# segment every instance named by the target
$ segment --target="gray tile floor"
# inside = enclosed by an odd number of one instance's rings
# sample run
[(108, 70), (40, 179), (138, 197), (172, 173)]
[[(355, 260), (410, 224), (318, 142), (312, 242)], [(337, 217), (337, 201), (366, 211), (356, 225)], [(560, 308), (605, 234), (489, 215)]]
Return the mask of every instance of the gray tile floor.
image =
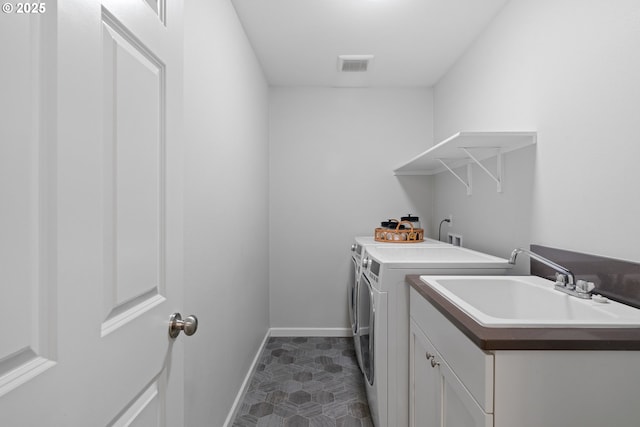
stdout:
[(289, 427), (372, 427), (364, 386), (364, 379), (357, 365), (352, 338), (320, 337), (271, 337), (266, 345), (256, 370), (235, 420), (232, 426), (239, 427), (267, 426), (272, 427), (282, 426)]

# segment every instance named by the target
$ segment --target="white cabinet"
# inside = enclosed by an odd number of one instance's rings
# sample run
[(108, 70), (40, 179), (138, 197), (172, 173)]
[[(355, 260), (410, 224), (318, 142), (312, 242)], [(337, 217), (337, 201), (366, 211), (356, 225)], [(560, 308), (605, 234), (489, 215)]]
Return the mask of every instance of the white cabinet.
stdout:
[[(636, 427), (640, 426), (640, 406), (637, 401), (640, 394), (640, 352), (620, 350), (560, 350), (540, 348), (525, 350), (501, 350), (483, 351), (412, 287), (410, 293), (410, 427), (541, 427), (564, 426), (599, 427), (605, 426)], [(589, 330), (576, 329), (573, 335), (590, 338)]]
[(410, 427), (488, 427), (493, 426), (493, 415), (484, 411), (459, 379), (416, 322), (412, 318), (410, 328)]

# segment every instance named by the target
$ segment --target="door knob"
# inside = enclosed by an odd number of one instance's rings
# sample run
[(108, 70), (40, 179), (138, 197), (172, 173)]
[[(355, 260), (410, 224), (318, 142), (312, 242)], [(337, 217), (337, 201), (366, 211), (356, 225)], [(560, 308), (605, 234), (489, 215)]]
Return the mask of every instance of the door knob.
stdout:
[(183, 321), (181, 313), (174, 313), (170, 316), (169, 331), (169, 335), (171, 338), (175, 338), (179, 335), (180, 331), (184, 331), (185, 335), (190, 336), (194, 334), (197, 330), (198, 324), (198, 320), (196, 316), (192, 315), (187, 316)]

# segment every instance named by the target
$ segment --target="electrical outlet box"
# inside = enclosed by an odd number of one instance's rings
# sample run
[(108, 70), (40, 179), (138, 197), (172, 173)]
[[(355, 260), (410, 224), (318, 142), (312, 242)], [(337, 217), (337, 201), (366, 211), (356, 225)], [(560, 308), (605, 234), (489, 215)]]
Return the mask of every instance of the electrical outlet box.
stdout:
[(448, 243), (452, 244), (454, 246), (463, 247), (462, 243), (463, 239), (461, 235), (453, 233), (448, 233)]

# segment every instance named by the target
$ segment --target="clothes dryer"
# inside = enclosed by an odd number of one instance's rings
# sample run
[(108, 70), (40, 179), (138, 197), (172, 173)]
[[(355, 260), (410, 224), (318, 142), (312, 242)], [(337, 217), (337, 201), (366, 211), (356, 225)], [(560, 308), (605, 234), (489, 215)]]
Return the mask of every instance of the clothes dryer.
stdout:
[(367, 247), (386, 247), (394, 249), (399, 249), (404, 246), (410, 245), (414, 247), (449, 246), (449, 244), (432, 239), (425, 238), (423, 242), (413, 243), (392, 243), (375, 241), (372, 236), (358, 236), (354, 238), (354, 242), (351, 247), (351, 270), (349, 278), (348, 291), (348, 305), (350, 325), (354, 340), (354, 344), (359, 367), (363, 370), (360, 350), (359, 352), (360, 342), (356, 337), (358, 326), (356, 309), (357, 291), (357, 286), (361, 273), (362, 260), (364, 252)]
[(357, 289), (356, 308), (357, 324), (356, 341), (359, 345), (356, 349), (362, 362), (366, 390), (373, 422), (376, 427), (408, 427), (409, 375), (409, 288), (404, 277), (409, 274), (466, 275), (503, 275), (512, 267), (507, 260), (464, 248), (448, 245), (439, 245), (428, 247), (408, 247), (404, 245), (399, 248), (369, 246), (364, 249)]

